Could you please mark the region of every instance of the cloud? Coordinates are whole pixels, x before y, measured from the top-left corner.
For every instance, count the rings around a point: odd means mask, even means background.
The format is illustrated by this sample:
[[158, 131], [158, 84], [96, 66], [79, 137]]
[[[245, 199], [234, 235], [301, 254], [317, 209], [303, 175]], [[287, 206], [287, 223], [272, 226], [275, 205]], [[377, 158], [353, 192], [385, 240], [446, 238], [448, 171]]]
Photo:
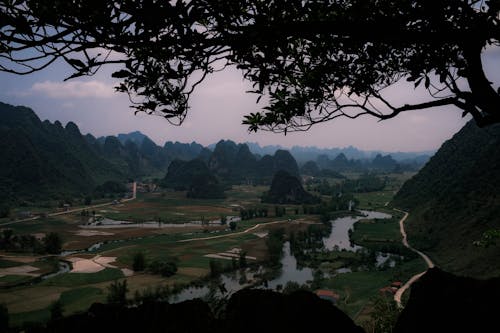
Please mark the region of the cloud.
[[74, 98], [86, 98], [90, 97], [97, 98], [111, 98], [116, 95], [113, 89], [113, 85], [108, 84], [98, 81], [79, 81], [61, 82], [46, 81], [34, 83], [30, 92], [43, 94], [51, 98], [59, 99]]

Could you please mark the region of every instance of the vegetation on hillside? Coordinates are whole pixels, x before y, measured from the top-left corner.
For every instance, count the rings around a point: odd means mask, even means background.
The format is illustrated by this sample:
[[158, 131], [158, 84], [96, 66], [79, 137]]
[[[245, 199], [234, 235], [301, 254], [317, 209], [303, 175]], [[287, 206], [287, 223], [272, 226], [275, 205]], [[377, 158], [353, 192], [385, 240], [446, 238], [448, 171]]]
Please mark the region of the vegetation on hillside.
[[500, 228], [500, 198], [498, 190], [500, 186], [500, 149], [500, 126], [496, 125], [481, 130], [472, 122], [470, 122], [446, 142], [419, 173], [405, 183], [393, 200], [393, 205], [402, 209], [409, 210], [408, 232], [410, 241], [415, 247], [427, 251], [439, 266], [453, 272], [483, 277], [500, 275], [498, 260], [500, 254], [500, 246], [483, 247], [475, 246], [473, 242], [481, 240], [483, 233], [489, 230]]

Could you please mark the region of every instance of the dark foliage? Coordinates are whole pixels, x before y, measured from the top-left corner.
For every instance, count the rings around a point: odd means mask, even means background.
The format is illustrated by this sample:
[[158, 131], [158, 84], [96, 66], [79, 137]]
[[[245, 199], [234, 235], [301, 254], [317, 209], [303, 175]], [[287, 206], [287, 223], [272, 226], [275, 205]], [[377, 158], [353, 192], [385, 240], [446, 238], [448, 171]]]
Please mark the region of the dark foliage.
[[[258, 0], [212, 1], [160, 1], [156, 2], [76, 1], [47, 0], [43, 1], [6, 1], [0, 7], [0, 52], [4, 58], [0, 70], [11, 73], [26, 74], [45, 68], [58, 58], [64, 60], [74, 71], [70, 78], [94, 74], [104, 65], [121, 66], [111, 76], [121, 80], [117, 90], [129, 94], [137, 110], [159, 115], [179, 125], [185, 119], [191, 94], [198, 84], [214, 71], [231, 64], [236, 65], [253, 85], [252, 93], [269, 96], [270, 103], [260, 111], [246, 116], [244, 122], [252, 131], [260, 128], [280, 131], [308, 129], [311, 125], [340, 117], [355, 118], [365, 114], [382, 120], [394, 117], [403, 112], [452, 105], [473, 116], [480, 126], [500, 122], [500, 95], [484, 73], [481, 55], [486, 47], [500, 44], [499, 18], [500, 2], [496, 0], [482, 1], [477, 0], [405, 1], [396, 0], [374, 1], [357, 0], [339, 1], [262, 1]], [[388, 100], [384, 89], [402, 81], [407, 81], [428, 91], [429, 99], [421, 103], [411, 104]], [[102, 53], [88, 52], [101, 47]], [[111, 52], [118, 53], [118, 57], [110, 56]], [[467, 84], [456, 84], [463, 79]]]
[[88, 193], [103, 180], [110, 179], [119, 179], [123, 177], [122, 173], [99, 155], [80, 133], [77, 126], [71, 122], [67, 124], [65, 128], [57, 121], [53, 124], [47, 121], [41, 122], [31, 109], [23, 107], [16, 107], [0, 103], [0, 153], [2, 157], [0, 163], [0, 201], [17, 203], [20, 199], [29, 200], [60, 198]]
[[45, 251], [49, 254], [58, 254], [61, 252], [62, 248], [62, 240], [59, 234], [54, 232], [49, 232], [45, 237], [43, 241], [44, 243]]

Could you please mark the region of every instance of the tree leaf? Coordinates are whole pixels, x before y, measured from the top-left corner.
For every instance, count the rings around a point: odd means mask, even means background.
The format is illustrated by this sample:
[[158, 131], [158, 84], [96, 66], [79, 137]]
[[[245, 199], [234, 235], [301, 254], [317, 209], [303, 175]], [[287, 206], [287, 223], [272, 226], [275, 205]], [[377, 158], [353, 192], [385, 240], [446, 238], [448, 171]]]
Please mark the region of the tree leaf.
[[66, 59], [67, 63], [69, 63], [71, 66], [79, 68], [82, 68], [86, 66], [81, 60], [77, 59]]
[[130, 76], [131, 74], [131, 72], [127, 70], [123, 69], [118, 71], [117, 71], [111, 74], [113, 75], [110, 75], [114, 78], [126, 78]]

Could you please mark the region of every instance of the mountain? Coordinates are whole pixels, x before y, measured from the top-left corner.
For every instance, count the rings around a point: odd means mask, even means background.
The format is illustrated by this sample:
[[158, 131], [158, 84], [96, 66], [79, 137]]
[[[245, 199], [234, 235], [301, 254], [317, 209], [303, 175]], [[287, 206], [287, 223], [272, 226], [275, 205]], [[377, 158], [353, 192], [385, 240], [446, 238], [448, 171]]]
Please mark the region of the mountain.
[[451, 272], [483, 278], [500, 275], [500, 246], [481, 247], [473, 245], [474, 241], [479, 240], [485, 231], [493, 229], [500, 229], [500, 148], [500, 124], [480, 129], [472, 122], [469, 122], [456, 134], [442, 145], [438, 151], [418, 174], [404, 184], [393, 200], [394, 206], [410, 211], [408, 222], [408, 233], [410, 242], [418, 249], [426, 251], [439, 266]]
[[30, 108], [0, 103], [0, 153], [2, 157], [0, 164], [0, 201], [6, 201], [15, 202], [19, 200], [47, 200], [71, 196], [89, 192], [96, 186], [107, 180], [125, 180], [125, 175], [105, 159], [100, 156], [93, 145], [89, 143], [86, 137], [82, 136], [78, 128], [74, 123], [70, 122], [64, 128], [58, 120], [52, 124], [48, 121], [42, 122]]
[[196, 158], [200, 157], [200, 155], [206, 156], [206, 151], [210, 151], [201, 145], [195, 142], [189, 143], [184, 143], [167, 141], [163, 147], [165, 153], [169, 158], [171, 160], [178, 159], [187, 161]]
[[143, 140], [148, 137], [139, 131], [135, 131], [127, 134], [119, 134], [117, 135], [117, 139], [123, 144], [124, 144], [128, 141], [130, 141], [134, 143], [139, 146], [141, 145], [143, 141]]
[[258, 156], [253, 154], [247, 144], [237, 144], [230, 140], [221, 140], [215, 146], [208, 160], [208, 166], [211, 171], [221, 179], [228, 183], [254, 182], [261, 183], [270, 183], [273, 176], [278, 170], [284, 170], [293, 175], [299, 178], [299, 169], [297, 163], [291, 154], [285, 150], [278, 150], [272, 155], [266, 155], [259, 159]]
[[318, 203], [320, 199], [305, 191], [298, 178], [280, 169], [273, 178], [270, 189], [262, 198], [262, 202], [282, 204], [309, 204]]
[[172, 188], [176, 190], [187, 190], [187, 196], [193, 198], [224, 198], [224, 189], [215, 176], [208, 168], [206, 164], [201, 159], [194, 159], [190, 161], [174, 160], [169, 166], [168, 171], [162, 182], [162, 187]]
[[[316, 160], [320, 155], [324, 155], [331, 159], [335, 158], [337, 155], [342, 154], [348, 159], [355, 160], [372, 160], [378, 155], [390, 155], [398, 162], [406, 164], [410, 164], [417, 163], [421, 168], [436, 151], [408, 152], [386, 152], [377, 150], [373, 151], [366, 151], [350, 146], [342, 148], [320, 148], [313, 146], [294, 146], [289, 150], [299, 164], [302, 164], [310, 160]], [[270, 145], [261, 147], [258, 143], [246, 142], [252, 153], [260, 155], [273, 155], [277, 150], [286, 149], [281, 146], [277, 145]]]

